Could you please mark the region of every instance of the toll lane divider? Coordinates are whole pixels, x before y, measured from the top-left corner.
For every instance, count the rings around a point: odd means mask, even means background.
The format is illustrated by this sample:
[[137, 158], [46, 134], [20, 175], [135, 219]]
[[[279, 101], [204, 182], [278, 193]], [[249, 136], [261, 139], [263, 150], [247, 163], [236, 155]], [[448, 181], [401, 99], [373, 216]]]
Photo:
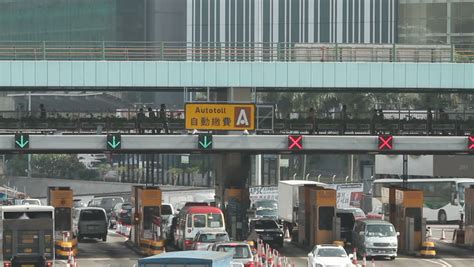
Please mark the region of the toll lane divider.
[[256, 244], [257, 248], [256, 249], [256, 253], [254, 256], [254, 266], [259, 267], [294, 267], [297, 266], [293, 263], [286, 257], [280, 254], [277, 250], [273, 249], [267, 244], [265, 244], [262, 240], [258, 239]]

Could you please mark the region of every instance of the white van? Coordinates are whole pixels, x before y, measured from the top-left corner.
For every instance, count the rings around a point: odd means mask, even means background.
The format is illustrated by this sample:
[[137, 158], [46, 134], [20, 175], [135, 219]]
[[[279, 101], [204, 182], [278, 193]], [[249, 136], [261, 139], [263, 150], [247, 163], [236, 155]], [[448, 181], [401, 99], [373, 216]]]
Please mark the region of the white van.
[[395, 230], [394, 226], [389, 222], [382, 220], [362, 219], [355, 222], [352, 238], [353, 246], [357, 249], [357, 253], [361, 255], [365, 255], [369, 257], [373, 257], [377, 256], [388, 257], [392, 260], [396, 259], [398, 247], [398, 237], [399, 233]]

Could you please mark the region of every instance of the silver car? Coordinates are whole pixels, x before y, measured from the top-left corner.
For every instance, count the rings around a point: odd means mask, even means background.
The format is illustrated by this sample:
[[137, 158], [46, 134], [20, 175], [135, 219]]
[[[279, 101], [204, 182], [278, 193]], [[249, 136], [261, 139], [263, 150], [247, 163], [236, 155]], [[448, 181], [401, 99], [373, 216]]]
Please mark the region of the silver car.
[[229, 241], [229, 237], [226, 231], [216, 231], [202, 230], [197, 233], [193, 241], [193, 250], [208, 250], [208, 247], [214, 243], [219, 242], [224, 242]]
[[210, 246], [208, 250], [214, 251], [225, 252], [229, 252], [233, 254], [233, 258], [232, 262], [235, 264], [241, 263], [246, 267], [253, 266], [253, 255], [249, 244], [245, 242], [219, 242], [221, 243], [216, 243]]

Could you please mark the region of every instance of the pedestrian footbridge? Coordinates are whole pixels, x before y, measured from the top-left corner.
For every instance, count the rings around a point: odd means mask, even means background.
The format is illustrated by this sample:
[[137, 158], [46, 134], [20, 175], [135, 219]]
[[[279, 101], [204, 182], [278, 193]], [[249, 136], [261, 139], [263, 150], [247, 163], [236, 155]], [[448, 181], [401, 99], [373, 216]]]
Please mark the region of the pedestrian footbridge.
[[0, 87], [4, 89], [32, 91], [39, 90], [111, 90], [169, 90], [190, 87], [252, 87], [260, 90], [293, 89], [364, 91], [444, 91], [467, 92], [474, 88], [474, 64], [471, 64], [472, 52], [466, 48], [451, 46], [353, 45], [320, 45], [274, 44], [230, 47], [219, 44], [184, 44], [171, 46], [167, 44], [146, 44], [117, 47], [107, 43], [101, 43], [85, 46], [80, 44], [64, 45], [52, 43], [0, 44]]

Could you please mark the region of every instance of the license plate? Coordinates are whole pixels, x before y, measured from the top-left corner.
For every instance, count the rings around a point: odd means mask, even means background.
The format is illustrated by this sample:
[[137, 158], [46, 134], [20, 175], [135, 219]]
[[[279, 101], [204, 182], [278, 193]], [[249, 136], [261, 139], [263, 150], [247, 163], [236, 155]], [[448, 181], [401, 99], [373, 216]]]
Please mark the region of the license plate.
[[21, 267], [34, 267], [34, 264], [22, 264]]
[[87, 229], [92, 230], [96, 229], [96, 226], [88, 226]]

